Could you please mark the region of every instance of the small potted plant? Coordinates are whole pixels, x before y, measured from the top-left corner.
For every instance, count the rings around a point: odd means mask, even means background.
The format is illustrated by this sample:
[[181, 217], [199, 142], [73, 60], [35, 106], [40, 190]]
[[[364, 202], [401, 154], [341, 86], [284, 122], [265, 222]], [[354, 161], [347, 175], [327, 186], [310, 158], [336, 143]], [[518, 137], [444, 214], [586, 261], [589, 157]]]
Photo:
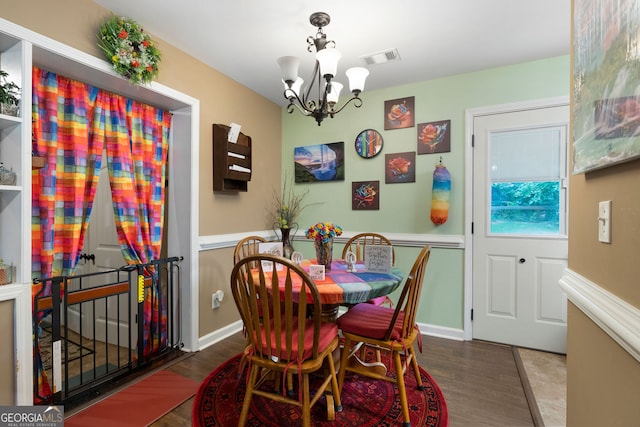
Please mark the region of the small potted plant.
[[0, 69], [0, 113], [14, 116], [18, 116], [19, 111], [20, 89], [15, 83], [7, 80], [8, 73]]

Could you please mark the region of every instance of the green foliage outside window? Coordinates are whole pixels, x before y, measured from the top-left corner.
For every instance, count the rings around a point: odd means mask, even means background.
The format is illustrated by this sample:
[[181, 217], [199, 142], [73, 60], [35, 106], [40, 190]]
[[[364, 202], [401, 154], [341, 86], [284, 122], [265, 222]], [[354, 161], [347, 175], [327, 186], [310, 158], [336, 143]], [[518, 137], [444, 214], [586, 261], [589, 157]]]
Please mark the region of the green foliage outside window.
[[559, 181], [535, 182], [498, 182], [492, 184], [491, 213], [491, 232], [496, 233], [545, 234], [559, 233], [560, 229], [560, 185]]

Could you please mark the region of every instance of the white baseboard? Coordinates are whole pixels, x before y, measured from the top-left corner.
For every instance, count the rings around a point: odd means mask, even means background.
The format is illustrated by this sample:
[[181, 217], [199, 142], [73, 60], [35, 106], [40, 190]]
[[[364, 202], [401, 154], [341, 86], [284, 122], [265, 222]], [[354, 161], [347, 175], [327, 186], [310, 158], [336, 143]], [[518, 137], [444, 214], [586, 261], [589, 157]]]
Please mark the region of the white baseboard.
[[225, 339], [232, 335], [241, 331], [243, 326], [241, 319], [237, 321], [232, 323], [214, 331], [206, 335], [199, 338], [198, 343], [198, 350], [202, 350]]
[[[226, 326], [216, 330], [200, 338], [198, 342], [199, 347], [198, 350], [202, 350], [221, 341], [230, 336], [241, 331], [242, 329], [242, 321], [239, 320]], [[462, 329], [455, 329], [419, 323], [418, 326], [421, 334], [431, 336], [459, 341], [464, 341]], [[187, 349], [182, 349], [186, 351], [191, 351]]]
[[432, 336], [442, 338], [454, 340], [459, 341], [464, 341], [464, 331], [461, 329], [457, 329], [427, 324], [422, 323], [418, 323], [419, 330], [422, 335]]
[[566, 292], [568, 299], [640, 363], [640, 309], [632, 305], [593, 282], [570, 269], [566, 269], [559, 283], [562, 289]]

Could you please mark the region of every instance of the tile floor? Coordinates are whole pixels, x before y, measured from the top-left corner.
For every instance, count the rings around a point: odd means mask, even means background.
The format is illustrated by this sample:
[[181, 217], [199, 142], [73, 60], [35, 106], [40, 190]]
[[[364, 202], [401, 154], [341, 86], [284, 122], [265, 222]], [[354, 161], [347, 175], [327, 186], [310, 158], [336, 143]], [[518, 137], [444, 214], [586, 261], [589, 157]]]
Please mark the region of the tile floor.
[[566, 356], [558, 354], [519, 348], [518, 350], [532, 390], [545, 426], [546, 427], [562, 427], [566, 426]]

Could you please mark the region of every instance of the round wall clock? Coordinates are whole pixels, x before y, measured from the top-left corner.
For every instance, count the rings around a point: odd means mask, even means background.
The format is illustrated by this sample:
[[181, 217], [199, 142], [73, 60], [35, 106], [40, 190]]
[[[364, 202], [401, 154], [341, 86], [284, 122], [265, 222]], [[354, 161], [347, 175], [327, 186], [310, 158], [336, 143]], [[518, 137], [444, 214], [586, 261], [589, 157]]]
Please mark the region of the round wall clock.
[[364, 158], [371, 158], [377, 155], [382, 150], [383, 144], [383, 139], [381, 134], [377, 131], [373, 129], [367, 129], [360, 132], [355, 139], [355, 150], [357, 154]]

